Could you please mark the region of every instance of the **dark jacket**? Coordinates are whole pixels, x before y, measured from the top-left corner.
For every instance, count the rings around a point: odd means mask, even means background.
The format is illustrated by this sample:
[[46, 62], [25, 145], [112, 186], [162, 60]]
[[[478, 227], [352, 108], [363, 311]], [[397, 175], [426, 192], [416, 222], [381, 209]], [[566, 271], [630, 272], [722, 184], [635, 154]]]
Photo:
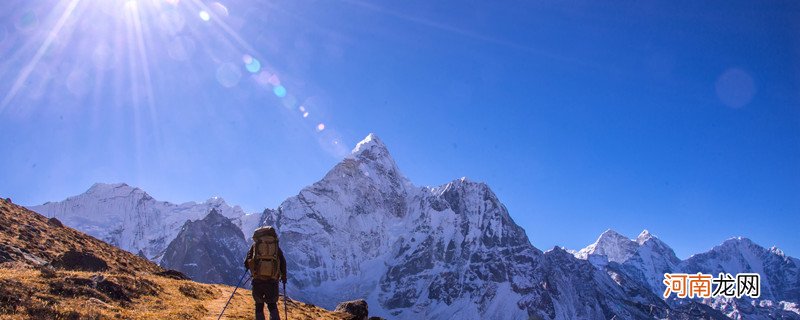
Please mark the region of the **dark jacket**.
[[[278, 258], [280, 262], [280, 269], [281, 279], [283, 280], [287, 279], [287, 274], [286, 261], [284, 257], [283, 253], [280, 247], [278, 247]], [[253, 270], [251, 265], [254, 251], [254, 243], [250, 248], [246, 256], [244, 264], [245, 268], [249, 270]]]

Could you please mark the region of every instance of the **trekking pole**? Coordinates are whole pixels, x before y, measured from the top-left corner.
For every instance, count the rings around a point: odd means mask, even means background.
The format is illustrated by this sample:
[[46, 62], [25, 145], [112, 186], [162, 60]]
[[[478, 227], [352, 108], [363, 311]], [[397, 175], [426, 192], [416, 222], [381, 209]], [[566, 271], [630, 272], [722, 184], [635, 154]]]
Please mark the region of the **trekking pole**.
[[288, 312], [287, 301], [286, 286], [286, 282], [283, 282], [284, 300], [284, 306], [285, 320], [288, 320]]
[[233, 292], [227, 301], [220, 314], [217, 320], [220, 320], [226, 309], [232, 298], [235, 294], [236, 291], [241, 284], [248, 272], [248, 270], [245, 270], [245, 272], [237, 284]]

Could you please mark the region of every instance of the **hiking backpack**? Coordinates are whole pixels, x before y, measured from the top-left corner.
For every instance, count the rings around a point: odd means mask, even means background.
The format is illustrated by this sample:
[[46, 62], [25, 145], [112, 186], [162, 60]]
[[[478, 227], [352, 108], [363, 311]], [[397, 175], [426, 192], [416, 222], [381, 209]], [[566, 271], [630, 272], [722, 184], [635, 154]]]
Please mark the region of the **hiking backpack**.
[[269, 226], [257, 228], [253, 234], [254, 245], [254, 249], [251, 257], [252, 261], [252, 268], [251, 272], [254, 279], [264, 280], [267, 279], [278, 280], [280, 277], [280, 261], [278, 255], [278, 238], [275, 229]]

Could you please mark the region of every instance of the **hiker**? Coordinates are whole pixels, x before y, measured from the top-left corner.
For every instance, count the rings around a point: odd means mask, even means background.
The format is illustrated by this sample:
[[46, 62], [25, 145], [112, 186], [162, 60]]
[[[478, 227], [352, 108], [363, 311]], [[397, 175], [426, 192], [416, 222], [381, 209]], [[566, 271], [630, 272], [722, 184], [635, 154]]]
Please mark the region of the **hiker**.
[[252, 283], [252, 293], [255, 304], [255, 320], [265, 320], [264, 309], [265, 302], [270, 314], [270, 320], [280, 320], [277, 304], [279, 296], [279, 279], [285, 286], [287, 279], [286, 262], [283, 253], [278, 244], [278, 238], [275, 229], [270, 226], [266, 226], [256, 229], [253, 235], [253, 239], [254, 243], [249, 250], [245, 259], [245, 266], [251, 273], [253, 278]]

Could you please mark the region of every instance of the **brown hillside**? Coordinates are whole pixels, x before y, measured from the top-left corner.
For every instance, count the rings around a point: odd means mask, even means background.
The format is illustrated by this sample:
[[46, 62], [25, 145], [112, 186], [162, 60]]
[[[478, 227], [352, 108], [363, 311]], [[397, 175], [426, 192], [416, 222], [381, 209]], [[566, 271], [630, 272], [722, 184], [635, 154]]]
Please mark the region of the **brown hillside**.
[[58, 257], [70, 251], [90, 253], [104, 261], [109, 267], [107, 271], [130, 274], [159, 272], [164, 270], [151, 262], [85, 234], [71, 228], [62, 226], [55, 219], [50, 224], [48, 218], [15, 204], [0, 200], [0, 262], [11, 260], [32, 266], [39, 266], [53, 262]]
[[[202, 284], [165, 275], [163, 269], [151, 262], [75, 230], [61, 225], [25, 208], [0, 199], [0, 319], [215, 319], [233, 290], [231, 286]], [[343, 319], [346, 315], [290, 300], [288, 306], [290, 319]], [[222, 319], [253, 319], [253, 309], [249, 291], [239, 289]], [[283, 312], [283, 303], [278, 305]]]

